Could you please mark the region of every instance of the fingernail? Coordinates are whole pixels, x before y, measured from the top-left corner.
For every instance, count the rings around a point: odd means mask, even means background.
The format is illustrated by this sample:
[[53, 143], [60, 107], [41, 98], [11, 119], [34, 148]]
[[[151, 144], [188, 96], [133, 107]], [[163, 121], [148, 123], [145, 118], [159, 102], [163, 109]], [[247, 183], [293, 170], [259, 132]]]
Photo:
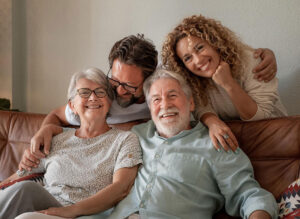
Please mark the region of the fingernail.
[[218, 152], [221, 152], [221, 149], [217, 149]]
[[238, 150], [235, 150], [234, 153], [237, 154], [238, 154]]
[[231, 153], [231, 150], [228, 150], [225, 152], [230, 153]]

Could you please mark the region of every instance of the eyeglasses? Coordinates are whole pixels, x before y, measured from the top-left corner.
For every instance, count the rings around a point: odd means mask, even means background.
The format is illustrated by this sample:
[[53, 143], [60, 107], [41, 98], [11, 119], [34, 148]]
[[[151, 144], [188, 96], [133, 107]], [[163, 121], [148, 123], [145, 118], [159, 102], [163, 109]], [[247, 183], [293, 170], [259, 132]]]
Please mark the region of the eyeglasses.
[[106, 91], [99, 87], [100, 88], [97, 88], [93, 90], [92, 90], [88, 88], [81, 88], [77, 90], [77, 94], [82, 98], [89, 98], [93, 92], [98, 98], [102, 98], [106, 96], [107, 95]]
[[123, 83], [111, 78], [111, 77], [108, 76], [111, 70], [112, 69], [110, 69], [107, 74], [107, 78], [111, 85], [114, 89], [119, 88], [117, 87], [121, 86], [127, 91], [131, 93], [135, 93], [137, 89], [138, 89], [141, 84], [137, 86], [133, 86], [126, 84], [128, 83]]

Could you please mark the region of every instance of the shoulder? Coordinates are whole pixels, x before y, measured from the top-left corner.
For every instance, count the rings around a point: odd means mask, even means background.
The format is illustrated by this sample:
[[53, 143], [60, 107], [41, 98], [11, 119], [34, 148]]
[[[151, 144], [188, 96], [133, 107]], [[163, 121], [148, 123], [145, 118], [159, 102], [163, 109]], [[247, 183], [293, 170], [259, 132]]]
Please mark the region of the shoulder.
[[140, 136], [149, 136], [147, 137], [153, 136], [156, 129], [154, 124], [152, 120], [147, 121], [149, 122], [142, 123], [138, 125], [133, 126], [131, 130], [133, 132], [137, 135]]
[[52, 141], [64, 140], [70, 138], [74, 136], [75, 134], [76, 129], [74, 128], [63, 128], [63, 132], [53, 137]]
[[250, 48], [245, 48], [243, 51], [243, 64], [244, 72], [243, 76], [244, 80], [247, 80], [249, 78], [253, 78], [253, 73], [252, 71], [254, 67], [258, 65], [261, 61], [261, 59], [260, 57], [256, 58], [254, 58], [254, 49]]
[[134, 132], [130, 131], [123, 130], [116, 128], [112, 128], [111, 133], [110, 131], [110, 135], [114, 137], [116, 140], [120, 141], [124, 141], [133, 140], [137, 139], [137, 135]]

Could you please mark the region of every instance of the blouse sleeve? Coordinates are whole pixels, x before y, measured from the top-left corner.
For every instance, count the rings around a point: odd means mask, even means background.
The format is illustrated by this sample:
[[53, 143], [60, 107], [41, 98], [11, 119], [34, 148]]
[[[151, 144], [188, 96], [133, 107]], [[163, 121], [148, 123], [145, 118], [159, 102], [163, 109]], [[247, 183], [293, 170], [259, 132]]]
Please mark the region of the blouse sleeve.
[[[253, 117], [249, 119], [243, 121], [251, 121], [274, 117], [282, 114], [282, 116], [286, 115], [285, 109], [281, 104], [278, 92], [278, 79], [274, 78], [270, 81], [266, 83], [263, 81], [259, 81], [253, 78], [254, 76], [252, 70], [260, 61], [260, 59], [255, 59], [251, 56], [249, 59], [248, 66], [245, 70], [245, 74], [242, 80], [242, 87], [246, 92], [257, 104], [257, 111]], [[280, 104], [282, 110], [281, 110], [275, 106]], [[277, 113], [274, 111], [278, 111]]]
[[135, 134], [130, 131], [127, 131], [129, 132], [125, 132], [128, 134], [122, 143], [122, 146], [117, 157], [117, 161], [114, 170], [115, 173], [118, 169], [128, 167], [132, 167], [142, 163], [142, 153], [138, 138]]

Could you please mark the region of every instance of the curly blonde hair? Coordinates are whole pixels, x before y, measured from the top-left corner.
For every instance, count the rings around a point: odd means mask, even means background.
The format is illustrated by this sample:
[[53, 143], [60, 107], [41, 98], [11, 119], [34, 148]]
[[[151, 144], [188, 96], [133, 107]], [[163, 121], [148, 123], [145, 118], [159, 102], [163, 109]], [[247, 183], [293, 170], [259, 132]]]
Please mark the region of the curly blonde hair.
[[243, 71], [243, 60], [245, 59], [244, 50], [246, 48], [251, 48], [242, 42], [233, 32], [216, 20], [207, 18], [201, 15], [198, 16], [194, 15], [193, 16], [185, 18], [173, 31], [168, 34], [162, 49], [162, 61], [165, 68], [180, 74], [186, 79], [191, 86], [196, 104], [204, 106], [210, 101], [206, 91], [209, 89], [214, 89], [214, 85], [211, 78], [200, 77], [194, 74], [187, 69], [182, 61], [176, 53], [176, 48], [178, 41], [186, 37], [194, 36], [206, 41], [208, 44], [220, 54], [221, 60], [229, 64], [233, 78], [239, 80]]

